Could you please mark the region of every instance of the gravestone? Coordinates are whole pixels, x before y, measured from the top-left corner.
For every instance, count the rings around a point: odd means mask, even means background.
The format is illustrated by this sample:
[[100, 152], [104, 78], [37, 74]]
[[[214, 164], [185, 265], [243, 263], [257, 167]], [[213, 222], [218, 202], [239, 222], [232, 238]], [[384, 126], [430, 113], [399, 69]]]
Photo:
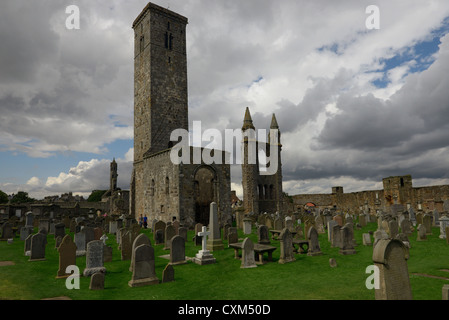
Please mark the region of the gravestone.
[[360, 214], [359, 217], [359, 223], [362, 228], [366, 226], [367, 225], [366, 216], [365, 214]]
[[[197, 234], [202, 238], [202, 250], [199, 251], [196, 255], [194, 259], [194, 263], [201, 265], [211, 264], [216, 262], [216, 260], [207, 248], [207, 238], [210, 234], [210, 232], [207, 232], [207, 228], [203, 225], [202, 229], [203, 230]], [[231, 236], [231, 232], [227, 237]]]
[[318, 232], [315, 227], [312, 226], [309, 230], [308, 232], [308, 236], [309, 242], [307, 255], [309, 256], [313, 256], [322, 255], [321, 249], [320, 248], [318, 236]]
[[1, 240], [5, 241], [11, 238], [13, 238], [13, 226], [11, 223], [7, 222], [6, 222], [1, 226], [1, 233], [2, 235], [0, 239]]
[[412, 294], [407, 263], [408, 256], [406, 252], [404, 244], [400, 241], [395, 239], [383, 239], [374, 247], [373, 254], [373, 262], [379, 269], [379, 289], [375, 289], [375, 300], [412, 300]]
[[385, 239], [389, 239], [389, 236], [386, 231], [382, 229], [379, 229], [374, 232], [374, 239], [373, 246], [375, 247], [379, 241], [380, 240]]
[[446, 301], [449, 300], [449, 284], [444, 284], [442, 290], [442, 300]]
[[186, 243], [188, 240], [187, 235], [188, 229], [185, 227], [179, 227], [178, 231], [178, 235], [182, 237]]
[[293, 221], [291, 217], [287, 216], [285, 219], [285, 228], [289, 229], [290, 232], [293, 232], [294, 230], [294, 226]]
[[45, 257], [45, 250], [47, 242], [46, 235], [47, 234], [42, 233], [38, 233], [34, 235], [33, 234], [31, 240], [30, 253], [30, 257], [29, 261], [42, 261], [46, 260]]
[[31, 254], [31, 240], [33, 236], [33, 234], [31, 234], [26, 238], [24, 246], [24, 255], [26, 256], [30, 256]]
[[338, 224], [337, 222], [333, 220], [329, 220], [327, 223], [328, 240], [328, 241], [332, 243], [332, 240], [333, 228], [335, 225], [339, 225]]
[[83, 230], [85, 234], [86, 249], [89, 242], [96, 240], [95, 239], [95, 235], [94, 228], [88, 226], [84, 226], [83, 229]]
[[117, 221], [110, 221], [109, 224], [109, 233], [111, 234], [115, 234], [117, 233], [118, 225]]
[[340, 227], [343, 227], [343, 218], [339, 213], [337, 216], [336, 214], [333, 218], [333, 220], [337, 222]]
[[277, 217], [274, 221], [274, 230], [282, 230], [283, 228], [283, 220], [279, 217]]
[[187, 263], [185, 253], [185, 242], [184, 238], [178, 235], [175, 235], [175, 236], [171, 238], [170, 251], [170, 264], [174, 265], [185, 264]]
[[254, 249], [254, 245], [250, 238], [245, 238], [242, 245], [242, 251], [241, 268], [253, 268], [257, 267], [255, 260]]
[[136, 247], [133, 257], [134, 261], [133, 262], [134, 268], [132, 278], [127, 284], [131, 287], [138, 287], [142, 286], [159, 284], [159, 280], [156, 275], [155, 270], [155, 265], [154, 248], [148, 245], [144, 244]]
[[214, 201], [210, 205], [210, 209], [209, 228], [210, 236], [207, 243], [207, 250], [211, 251], [211, 252], [220, 250], [224, 250], [223, 241], [222, 243], [220, 232], [220, 227], [218, 221], [217, 205]]
[[440, 221], [440, 216], [439, 212], [435, 209], [433, 212], [433, 226], [438, 227], [440, 224], [439, 219]]
[[165, 283], [174, 281], [174, 269], [172, 265], [170, 264], [168, 264], [164, 269], [162, 275], [162, 283]]
[[444, 216], [440, 218], [440, 233], [439, 238], [442, 239], [446, 239], [448, 235], [447, 236], [446, 229], [448, 226], [449, 228], [449, 217], [445, 216]]
[[269, 230], [274, 228], [274, 222], [272, 217], [271, 216], [267, 216], [265, 220], [265, 225], [267, 226]]
[[20, 232], [20, 240], [25, 241], [28, 236], [32, 234], [33, 230], [33, 227], [27, 226], [23, 227], [21, 227]]
[[48, 233], [50, 229], [50, 223], [48, 219], [41, 219], [43, 218], [39, 219], [39, 225], [38, 230], [45, 229], [47, 234], [48, 234]]
[[269, 237], [269, 234], [268, 227], [264, 225], [260, 225], [258, 228], [258, 243], [261, 244], [267, 244], [267, 245], [271, 244]]
[[428, 214], [425, 214], [423, 217], [423, 225], [425, 226], [426, 230], [426, 235], [432, 235], [432, 216]]
[[106, 268], [104, 266], [104, 256], [103, 249], [104, 245], [101, 240], [94, 240], [87, 243], [86, 260], [86, 267], [83, 272], [84, 277], [88, 277], [98, 272], [106, 272]]
[[227, 237], [228, 244], [228, 248], [230, 244], [237, 243], [238, 241], [238, 235], [237, 228], [230, 227], [228, 231], [228, 239]]
[[73, 218], [70, 223], [69, 228], [69, 232], [74, 233], [76, 232], [76, 222], [74, 218]]
[[411, 221], [407, 219], [403, 219], [400, 226], [401, 228], [401, 232], [409, 236], [410, 235], [412, 234], [412, 225]]
[[363, 245], [368, 246], [372, 246], [373, 244], [371, 240], [371, 237], [369, 233], [363, 233], [362, 236], [362, 241]]
[[91, 290], [102, 290], [104, 289], [105, 281], [105, 273], [103, 272], [96, 272], [91, 276], [89, 288]]
[[179, 235], [180, 222], [176, 220], [172, 223], [172, 225], [175, 231], [175, 235]]
[[323, 218], [322, 220], [321, 216], [317, 216], [315, 219], [315, 227], [317, 231], [319, 234], [323, 234], [325, 233], [325, 229], [323, 223]]
[[395, 238], [399, 232], [399, 229], [397, 221], [394, 219], [393, 219], [388, 222], [388, 227], [390, 238]]
[[82, 229], [80, 232], [74, 234], [74, 241], [77, 247], [77, 250], [76, 255], [79, 256], [83, 256], [86, 254], [86, 250], [85, 233]]
[[286, 228], [284, 228], [278, 238], [280, 242], [280, 257], [278, 263], [283, 264], [295, 261], [296, 260], [294, 256], [293, 249], [292, 235], [291, 235], [290, 231]]
[[76, 254], [77, 248], [70, 235], [65, 235], [61, 243], [58, 248], [59, 258], [59, 267], [56, 278], [66, 278], [72, 274], [66, 272], [67, 267], [71, 265], [76, 265]]
[[332, 231], [332, 236], [331, 243], [331, 247], [340, 248], [341, 248], [342, 244], [341, 226], [340, 226], [336, 221], [334, 226], [333, 224]]
[[[159, 221], [156, 222], [154, 226], [154, 240], [156, 240], [156, 236], [157, 230], [162, 230], [162, 233], [165, 234], [166, 224], [165, 222], [159, 220]], [[161, 242], [164, 243], [164, 240]], [[160, 243], [155, 243], [158, 244]]]
[[34, 216], [32, 212], [27, 212], [26, 215], [26, 221], [25, 226], [28, 227], [33, 227], [34, 223]]
[[64, 238], [66, 234], [65, 233], [65, 224], [63, 223], [59, 223], [55, 224], [55, 230], [54, 235], [55, 239], [59, 236], [63, 238]]
[[415, 241], [426, 241], [427, 239], [427, 234], [426, 227], [424, 225], [420, 224], [417, 228], [417, 240]]
[[164, 236], [165, 230], [157, 229], [154, 235], [155, 245], [165, 244], [164, 240]]
[[175, 229], [173, 225], [167, 225], [165, 229], [165, 247], [162, 249], [166, 250], [170, 250], [171, 246], [171, 240], [176, 234], [176, 233]]
[[348, 223], [340, 230], [341, 236], [341, 245], [339, 253], [345, 255], [351, 255], [356, 253], [356, 251], [354, 248], [354, 244], [353, 239], [354, 237], [352, 225]]
[[248, 218], [244, 218], [243, 221], [243, 232], [245, 235], [250, 234], [251, 234], [252, 230], [252, 219]]
[[142, 233], [141, 232], [134, 240], [132, 246], [131, 257], [131, 261], [129, 269], [129, 271], [133, 272], [133, 260], [134, 262], [133, 255], [134, 253], [136, 248], [141, 245], [144, 244], [151, 246], [151, 242], [147, 235]]
[[121, 252], [121, 259], [122, 261], [131, 260], [132, 254], [133, 235], [131, 231], [132, 230], [127, 230], [122, 228], [121, 231], [121, 248], [120, 246]]

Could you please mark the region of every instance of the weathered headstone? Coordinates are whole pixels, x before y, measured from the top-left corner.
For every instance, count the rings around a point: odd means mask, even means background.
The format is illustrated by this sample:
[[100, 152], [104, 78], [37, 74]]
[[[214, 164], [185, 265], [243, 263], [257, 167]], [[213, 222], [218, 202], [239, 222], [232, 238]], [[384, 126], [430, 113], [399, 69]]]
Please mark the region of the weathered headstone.
[[185, 254], [185, 242], [184, 238], [178, 235], [175, 235], [175, 236], [171, 238], [170, 249], [170, 264], [175, 265], [183, 264], [187, 263], [186, 257]]
[[102, 290], [104, 289], [105, 281], [105, 273], [103, 272], [97, 272], [93, 274], [92, 275], [90, 281], [89, 289], [92, 290]]
[[228, 244], [228, 248], [230, 244], [237, 243], [238, 241], [238, 233], [237, 228], [230, 227], [228, 231], [228, 239], [227, 237]]
[[408, 257], [406, 254], [405, 246], [401, 241], [394, 239], [383, 239], [374, 247], [373, 254], [373, 262], [379, 269], [379, 289], [375, 289], [375, 300], [412, 300], [412, 294], [407, 264]]
[[[157, 221], [154, 226], [154, 231], [153, 229], [154, 235], [154, 240], [156, 240], [156, 236], [157, 230], [162, 230], [163, 234], [165, 234], [166, 224], [165, 222], [161, 221]], [[164, 242], [165, 241], [161, 242], [164, 243]], [[158, 244], [157, 242], [156, 244]]]
[[354, 237], [352, 225], [348, 223], [340, 230], [341, 234], [341, 245], [339, 253], [345, 255], [351, 255], [356, 253], [356, 251], [354, 248], [354, 244], [353, 239]]
[[127, 284], [131, 287], [136, 287], [150, 285], [158, 284], [159, 280], [156, 275], [155, 271], [155, 267], [154, 248], [148, 245], [143, 244], [136, 248], [133, 256], [134, 262], [133, 261], [134, 268], [132, 278]]
[[449, 300], [449, 284], [444, 284], [442, 290], [442, 300], [446, 301]]
[[212, 251], [224, 250], [223, 241], [222, 243], [220, 232], [220, 227], [218, 221], [217, 205], [214, 201], [210, 205], [209, 231], [211, 233], [207, 243], [207, 250]]
[[333, 225], [332, 230], [332, 236], [331, 243], [331, 247], [340, 248], [341, 248], [342, 244], [341, 227], [336, 221], [335, 225]]
[[313, 256], [322, 255], [318, 237], [319, 237], [318, 232], [315, 227], [312, 226], [309, 230], [308, 232], [308, 236], [309, 242], [307, 255], [309, 256]]
[[171, 243], [171, 239], [176, 235], [175, 227], [174, 229], [173, 225], [167, 225], [165, 229], [165, 247], [162, 249], [166, 250], [170, 250]]
[[260, 225], [258, 228], [258, 243], [261, 244], [267, 244], [269, 245], [271, 243], [269, 238], [269, 234], [268, 227], [264, 225]]
[[110, 221], [109, 224], [109, 233], [112, 234], [116, 234], [117, 232], [118, 225], [117, 221]]
[[337, 222], [333, 220], [329, 220], [327, 223], [328, 239], [329, 242], [332, 242], [333, 227], [338, 224]]
[[375, 247], [379, 241], [379, 240], [384, 239], [389, 239], [389, 236], [386, 231], [382, 229], [379, 229], [374, 232], [374, 239], [373, 246]]
[[424, 225], [420, 224], [417, 228], [417, 240], [415, 241], [426, 241], [427, 239], [427, 234], [426, 227]]
[[77, 247], [77, 250], [76, 255], [79, 256], [83, 256], [86, 254], [86, 250], [85, 233], [82, 229], [80, 232], [74, 234], [74, 241]]
[[140, 233], [134, 240], [132, 246], [131, 261], [129, 269], [129, 271], [133, 272], [133, 260], [134, 262], [133, 256], [136, 248], [141, 245], [144, 244], [151, 246], [151, 242], [147, 235], [143, 233]]
[[123, 261], [127, 260], [131, 260], [132, 254], [132, 249], [133, 239], [131, 230], [127, 230], [122, 228], [121, 231], [121, 260]]
[[412, 234], [412, 224], [410, 220], [408, 219], [403, 219], [400, 225], [401, 229], [401, 232], [409, 236], [410, 235]]
[[165, 230], [157, 229], [155, 232], [154, 236], [155, 244], [156, 245], [164, 244], [165, 246], [164, 236]]
[[162, 275], [162, 283], [165, 283], [174, 281], [174, 269], [172, 265], [170, 264], [168, 264], [164, 269]]
[[425, 214], [423, 217], [423, 225], [425, 226], [426, 230], [426, 235], [432, 235], [432, 216], [428, 214]]
[[185, 227], [179, 227], [178, 231], [178, 235], [182, 237], [186, 243], [188, 240], [187, 235], [188, 229]]
[[250, 234], [251, 234], [252, 230], [252, 219], [248, 218], [244, 218], [243, 221], [243, 232], [245, 235]]
[[283, 220], [279, 217], [277, 217], [274, 221], [274, 229], [277, 230], [282, 230], [283, 228]]
[[87, 243], [86, 260], [86, 267], [83, 272], [84, 277], [88, 277], [95, 273], [100, 272], [106, 272], [106, 268], [104, 266], [104, 256], [103, 249], [104, 245], [101, 240], [94, 240]]
[[58, 223], [54, 225], [55, 229], [54, 235], [55, 239], [59, 236], [63, 238], [64, 238], [66, 234], [65, 233], [65, 224], [63, 223]]
[[399, 232], [399, 229], [397, 221], [394, 219], [393, 219], [388, 222], [388, 227], [390, 238], [395, 238]]
[[1, 227], [1, 235], [2, 233], [0, 240], [6, 241], [7, 240], [11, 238], [13, 238], [13, 226], [11, 223], [7, 222], [5, 222]]
[[46, 235], [47, 234], [42, 233], [38, 233], [34, 235], [32, 235], [31, 242], [30, 253], [30, 257], [29, 261], [41, 261], [45, 260], [45, 250], [47, 242]]
[[440, 223], [440, 233], [439, 238], [442, 239], [446, 239], [447, 235], [448, 236], [446, 232], [446, 228], [449, 227], [449, 217], [445, 216], [442, 216], [439, 221]]
[[56, 278], [65, 278], [71, 275], [67, 274], [66, 271], [67, 267], [71, 265], [76, 265], [76, 254], [77, 248], [70, 235], [66, 234], [63, 239], [61, 243], [58, 248], [59, 258], [59, 267]]
[[20, 240], [25, 241], [28, 236], [32, 234], [33, 230], [33, 227], [27, 226], [23, 227], [21, 227], [20, 232]]
[[25, 226], [28, 227], [33, 227], [34, 221], [34, 216], [32, 212], [31, 211], [26, 213], [26, 221]]
[[373, 244], [371, 240], [371, 237], [369, 233], [363, 233], [362, 236], [362, 241], [363, 245], [368, 246], [372, 246]]
[[242, 245], [242, 251], [241, 268], [252, 268], [257, 267], [255, 260], [254, 249], [254, 245], [250, 238], [245, 238]]
[[278, 238], [280, 241], [280, 257], [278, 263], [283, 264], [295, 261], [296, 260], [294, 256], [293, 249], [292, 235], [291, 235], [290, 231], [286, 228], [284, 228]]

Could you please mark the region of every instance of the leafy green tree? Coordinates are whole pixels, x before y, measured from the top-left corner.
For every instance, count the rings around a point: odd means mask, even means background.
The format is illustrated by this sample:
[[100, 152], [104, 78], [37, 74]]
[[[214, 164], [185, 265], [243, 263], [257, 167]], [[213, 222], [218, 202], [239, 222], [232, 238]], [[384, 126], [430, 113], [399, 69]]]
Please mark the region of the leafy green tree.
[[36, 201], [37, 200], [29, 197], [27, 192], [21, 191], [19, 191], [16, 195], [15, 194], [11, 200], [11, 203], [28, 203]]
[[0, 190], [0, 204], [4, 204], [8, 203], [9, 199], [7, 194]]
[[89, 197], [88, 197], [87, 201], [90, 202], [97, 202], [101, 201], [101, 199], [103, 195], [107, 190], [93, 190]]

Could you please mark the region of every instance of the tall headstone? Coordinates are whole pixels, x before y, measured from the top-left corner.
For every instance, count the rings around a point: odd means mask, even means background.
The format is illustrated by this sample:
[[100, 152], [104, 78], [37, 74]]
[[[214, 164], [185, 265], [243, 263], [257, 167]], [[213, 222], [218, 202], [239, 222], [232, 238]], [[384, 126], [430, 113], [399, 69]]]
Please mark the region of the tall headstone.
[[313, 256], [322, 255], [322, 253], [320, 247], [318, 236], [318, 232], [315, 227], [312, 226], [309, 230], [308, 232], [308, 236], [309, 242], [307, 255], [309, 256]]
[[156, 275], [155, 271], [155, 267], [154, 248], [148, 245], [144, 244], [136, 247], [133, 257], [134, 261], [133, 262], [134, 268], [132, 278], [127, 284], [131, 287], [137, 287], [149, 285], [154, 285], [159, 283], [159, 280]]
[[131, 231], [132, 230], [127, 230], [122, 228], [121, 230], [123, 230], [121, 233], [121, 248], [120, 246], [121, 252], [121, 260], [123, 261], [127, 260], [131, 260], [132, 254], [133, 235]]
[[171, 238], [170, 251], [170, 264], [175, 265], [183, 264], [187, 263], [186, 257], [185, 254], [185, 242], [184, 238], [178, 235], [175, 235], [175, 236]]
[[408, 270], [407, 262], [408, 256], [404, 245], [401, 241], [394, 239], [383, 239], [374, 247], [373, 254], [373, 262], [379, 269], [379, 289], [375, 289], [375, 300], [413, 300]]
[[395, 238], [399, 232], [398, 222], [394, 219], [393, 219], [388, 222], [388, 226], [390, 238]]
[[449, 217], [445, 216], [442, 216], [439, 221], [440, 223], [440, 233], [439, 238], [441, 239], [445, 239], [449, 236], [446, 233], [446, 228], [449, 227]]
[[328, 237], [328, 241], [331, 242], [332, 242], [333, 227], [338, 224], [336, 221], [332, 220], [328, 220], [327, 225]]
[[86, 254], [86, 250], [85, 233], [82, 229], [80, 232], [74, 234], [74, 241], [77, 247], [77, 250], [76, 255], [79, 256], [83, 256]]
[[32, 235], [31, 242], [30, 253], [30, 257], [29, 261], [41, 261], [46, 260], [45, 257], [45, 250], [47, 242], [47, 238], [46, 234], [42, 233], [38, 233], [34, 235]]
[[341, 226], [336, 222], [335, 223], [332, 228], [332, 232], [331, 247], [340, 248], [341, 248], [342, 244]]
[[167, 225], [165, 229], [165, 245], [164, 250], [170, 250], [171, 243], [171, 239], [176, 235], [176, 231], [173, 225]]
[[212, 251], [224, 250], [224, 246], [221, 238], [220, 231], [220, 227], [218, 221], [217, 203], [213, 202], [210, 205], [209, 231], [211, 233], [209, 238], [207, 242], [207, 250]]
[[129, 269], [129, 271], [133, 272], [133, 260], [134, 262], [133, 256], [137, 247], [143, 244], [145, 244], [151, 246], [151, 242], [147, 235], [143, 233], [140, 233], [134, 240], [132, 246], [131, 261]]
[[243, 233], [246, 235], [251, 234], [252, 230], [252, 219], [250, 218], [244, 218], [243, 221]]
[[348, 223], [342, 228], [341, 229], [341, 245], [339, 253], [345, 255], [351, 255], [356, 253], [356, 251], [354, 248], [354, 244], [353, 239], [354, 237], [352, 225]]
[[104, 256], [103, 249], [104, 245], [101, 240], [94, 240], [87, 243], [86, 260], [86, 267], [83, 272], [83, 275], [87, 278], [95, 273], [100, 272], [106, 273], [106, 269], [104, 266]]
[[70, 235], [66, 234], [63, 239], [61, 243], [58, 248], [59, 258], [59, 267], [56, 278], [65, 278], [71, 275], [69, 274], [66, 273], [66, 268], [71, 265], [76, 265], [76, 254], [77, 248]]
[[254, 245], [250, 238], [245, 238], [245, 239], [242, 244], [242, 251], [241, 268], [252, 268], [257, 267], [255, 260], [254, 249]]
[[294, 256], [293, 247], [293, 242], [292, 235], [288, 229], [284, 228], [278, 238], [280, 241], [280, 257], [278, 263], [283, 264], [295, 261], [296, 260]]
[[426, 234], [428, 235], [432, 235], [432, 216], [429, 214], [425, 214], [423, 217], [423, 224], [426, 228]]

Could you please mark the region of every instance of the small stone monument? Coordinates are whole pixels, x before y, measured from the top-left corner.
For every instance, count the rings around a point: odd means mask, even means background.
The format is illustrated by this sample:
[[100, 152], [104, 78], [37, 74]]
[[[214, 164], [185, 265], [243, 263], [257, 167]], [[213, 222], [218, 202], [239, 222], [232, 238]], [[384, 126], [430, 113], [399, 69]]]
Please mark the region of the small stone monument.
[[207, 250], [211, 251], [224, 250], [224, 246], [221, 238], [220, 231], [220, 227], [218, 221], [217, 205], [214, 201], [210, 205], [210, 211], [209, 228], [210, 236], [208, 240], [207, 241]]
[[207, 229], [204, 225], [202, 228], [202, 232], [198, 232], [200, 233], [196, 234], [202, 238], [202, 250], [199, 251], [196, 255], [193, 261], [197, 264], [202, 265], [211, 264], [216, 263], [216, 260], [207, 248], [207, 238], [210, 234], [210, 232], [207, 232]]
[[154, 248], [148, 245], [144, 244], [137, 247], [133, 255], [133, 266], [134, 266], [132, 278], [127, 284], [131, 287], [138, 287], [142, 286], [159, 284], [159, 280], [156, 276], [155, 269]]
[[106, 269], [104, 266], [104, 256], [103, 249], [104, 245], [101, 240], [94, 240], [87, 243], [86, 262], [86, 267], [83, 272], [84, 277], [89, 277], [95, 273], [100, 272], [105, 273]]
[[242, 244], [242, 251], [241, 268], [253, 268], [257, 267], [256, 263], [255, 262], [254, 249], [254, 245], [250, 238], [245, 238], [245, 239]]

